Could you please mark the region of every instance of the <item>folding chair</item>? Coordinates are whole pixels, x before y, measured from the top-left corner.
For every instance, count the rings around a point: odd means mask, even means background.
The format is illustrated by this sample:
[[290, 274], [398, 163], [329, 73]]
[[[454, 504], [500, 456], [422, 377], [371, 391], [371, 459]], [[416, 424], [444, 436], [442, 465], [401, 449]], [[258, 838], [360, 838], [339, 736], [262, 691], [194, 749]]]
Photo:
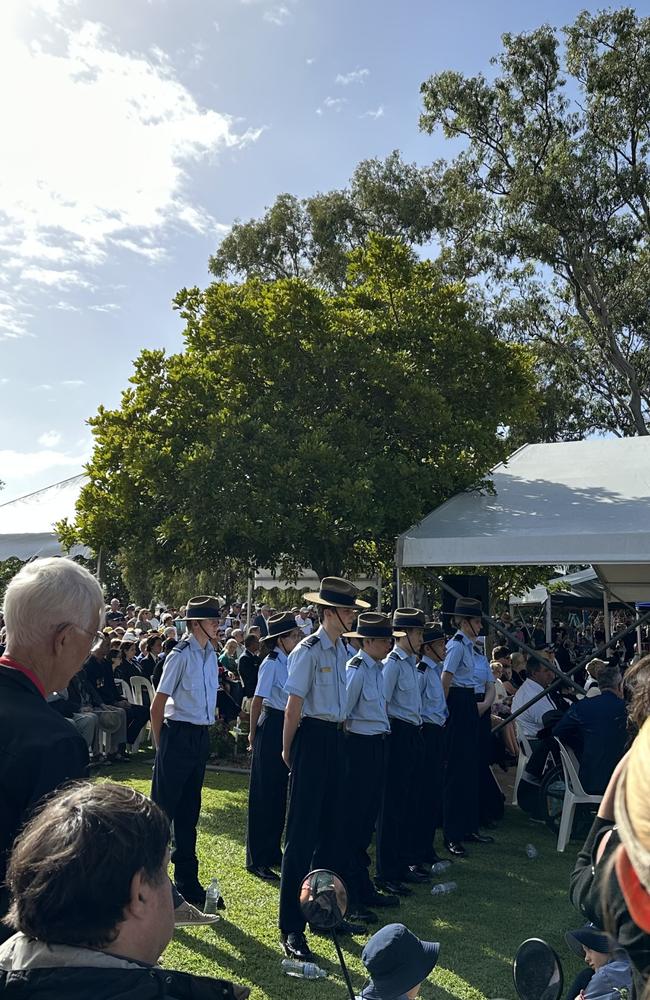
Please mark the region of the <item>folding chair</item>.
[[579, 767], [578, 762], [572, 750], [562, 744], [559, 739], [555, 737], [559, 747], [565, 783], [565, 790], [557, 844], [557, 852], [563, 852], [570, 839], [575, 813], [575, 809], [578, 804], [600, 804], [603, 798], [603, 794], [593, 795], [587, 794], [582, 787], [578, 774]]
[[125, 700], [132, 704], [135, 703], [134, 695], [130, 684], [126, 681], [119, 678], [114, 678], [116, 685], [120, 689]]
[[518, 802], [517, 796], [518, 788], [527, 764], [532, 754], [532, 748], [528, 738], [523, 735], [518, 735], [518, 741], [520, 752], [518, 758], [512, 798], [512, 804], [517, 806]]
[[[143, 705], [143, 691], [147, 691], [149, 696], [149, 706], [153, 703], [155, 692], [151, 683], [147, 678], [137, 675], [133, 675], [130, 680], [132, 692], [132, 699], [135, 704]], [[150, 719], [143, 727], [132, 746], [133, 751], [137, 751], [143, 740], [145, 731], [150, 739], [151, 726]]]

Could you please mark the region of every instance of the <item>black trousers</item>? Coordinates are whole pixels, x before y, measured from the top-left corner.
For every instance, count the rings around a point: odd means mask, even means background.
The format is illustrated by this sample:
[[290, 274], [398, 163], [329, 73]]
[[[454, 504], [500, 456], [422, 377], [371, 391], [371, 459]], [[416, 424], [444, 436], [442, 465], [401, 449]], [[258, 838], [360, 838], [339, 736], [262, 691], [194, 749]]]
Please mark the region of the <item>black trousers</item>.
[[292, 747], [292, 764], [289, 780], [289, 801], [280, 891], [279, 926], [283, 933], [300, 932], [305, 929], [305, 921], [300, 911], [298, 897], [301, 883], [311, 869], [324, 867], [340, 873], [342, 866], [340, 851], [341, 840], [342, 798], [345, 759], [343, 730], [339, 725], [308, 717], [304, 717], [298, 729]]
[[390, 738], [388, 734], [372, 736], [348, 733], [345, 738], [345, 753], [346, 761], [343, 818], [343, 836], [346, 846], [344, 867], [342, 873], [348, 889], [351, 903], [361, 903], [368, 900], [374, 891], [369, 875], [370, 859], [368, 851], [374, 832], [382, 797]]
[[416, 844], [415, 852], [417, 863], [432, 862], [436, 855], [434, 845], [435, 833], [442, 825], [444, 778], [444, 742], [445, 732], [444, 727], [431, 723], [424, 723], [422, 728], [423, 752], [420, 773], [417, 779], [418, 797], [417, 801]]
[[127, 743], [132, 744], [134, 743], [143, 727], [149, 719], [149, 710], [146, 706], [142, 705], [129, 704], [125, 709], [127, 721]]
[[504, 812], [504, 797], [493, 774], [490, 766], [492, 759], [492, 733], [490, 712], [486, 711], [478, 720], [478, 748], [477, 763], [478, 771], [477, 775], [478, 789], [479, 819], [480, 824], [484, 825], [502, 819]]
[[415, 856], [414, 832], [417, 804], [417, 791], [416, 778], [420, 771], [423, 748], [421, 730], [418, 726], [392, 718], [390, 722], [391, 730], [384, 788], [377, 824], [377, 877], [383, 880], [399, 880], [408, 866], [417, 862]]
[[154, 767], [151, 797], [162, 809], [173, 823], [173, 846], [171, 856], [175, 871], [175, 881], [181, 892], [192, 889], [198, 881], [198, 860], [196, 854], [196, 829], [200, 813], [202, 787], [209, 750], [208, 727], [166, 720], [162, 727]]
[[477, 756], [478, 752], [478, 715], [473, 688], [453, 688], [449, 690], [448, 702], [449, 716], [446, 727], [445, 755], [446, 761], [443, 812], [444, 836], [446, 841], [459, 841], [477, 831], [479, 823], [478, 806]]
[[289, 772], [282, 758], [284, 711], [265, 709], [264, 718], [257, 727], [253, 747], [249, 788], [246, 854], [246, 864], [248, 868], [262, 866], [280, 866], [282, 858], [281, 843], [285, 822]]

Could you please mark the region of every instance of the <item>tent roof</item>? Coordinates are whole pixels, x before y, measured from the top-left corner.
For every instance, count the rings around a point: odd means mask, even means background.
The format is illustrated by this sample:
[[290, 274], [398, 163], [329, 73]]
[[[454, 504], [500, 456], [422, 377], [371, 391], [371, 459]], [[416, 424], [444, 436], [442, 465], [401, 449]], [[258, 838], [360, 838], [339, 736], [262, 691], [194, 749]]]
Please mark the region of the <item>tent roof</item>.
[[[39, 556], [56, 556], [64, 554], [53, 528], [54, 523], [65, 518], [74, 519], [76, 503], [82, 487], [87, 481], [87, 475], [81, 474], [31, 494], [0, 504], [0, 561], [15, 557], [25, 560]], [[90, 551], [84, 546], [74, 546], [70, 555], [89, 555]]]
[[650, 437], [619, 439], [591, 439], [586, 441], [525, 445], [490, 473], [495, 495], [477, 492], [456, 495], [398, 538], [397, 559], [400, 566], [541, 565], [545, 564], [592, 563], [601, 581], [614, 596], [630, 602], [650, 598]]
[[[269, 568], [258, 568], [255, 573], [254, 582], [254, 588], [269, 590], [277, 588], [281, 590], [292, 588], [298, 590], [319, 591], [320, 578], [317, 573], [311, 569], [304, 568], [300, 570], [299, 575], [296, 579], [286, 579], [273, 573]], [[352, 581], [359, 590], [364, 590], [371, 587], [377, 588], [378, 579], [363, 578]]]

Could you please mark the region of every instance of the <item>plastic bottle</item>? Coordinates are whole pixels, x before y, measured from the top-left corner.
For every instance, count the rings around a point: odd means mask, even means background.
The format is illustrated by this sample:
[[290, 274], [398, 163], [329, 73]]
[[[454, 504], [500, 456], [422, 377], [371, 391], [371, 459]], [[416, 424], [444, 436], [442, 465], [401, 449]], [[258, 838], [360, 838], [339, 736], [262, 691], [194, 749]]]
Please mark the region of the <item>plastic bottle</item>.
[[434, 875], [438, 875], [449, 869], [451, 866], [451, 861], [444, 859], [433, 864], [431, 868], [431, 873]]
[[530, 843], [526, 845], [525, 850], [527, 857], [532, 860], [538, 858], [538, 851], [533, 844]]
[[221, 898], [221, 893], [220, 884], [218, 878], [214, 877], [211, 881], [206, 892], [206, 897], [205, 901], [204, 912], [210, 914], [216, 914], [220, 907], [219, 902]]
[[457, 883], [452, 881], [452, 882], [441, 883], [435, 884], [431, 890], [431, 895], [437, 895], [448, 894], [454, 892], [457, 888]]
[[312, 962], [302, 962], [297, 960], [283, 959], [281, 965], [282, 971], [287, 975], [299, 978], [312, 979], [318, 979], [327, 977], [327, 972]]

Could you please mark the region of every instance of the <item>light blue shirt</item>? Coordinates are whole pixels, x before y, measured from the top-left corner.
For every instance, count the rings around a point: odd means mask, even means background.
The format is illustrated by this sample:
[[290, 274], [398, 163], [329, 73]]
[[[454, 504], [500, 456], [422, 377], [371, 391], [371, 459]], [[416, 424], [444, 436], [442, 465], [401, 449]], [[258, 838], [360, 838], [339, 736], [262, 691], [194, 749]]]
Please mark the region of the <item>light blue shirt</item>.
[[474, 688], [475, 694], [480, 695], [485, 694], [488, 684], [494, 684], [494, 677], [487, 658], [482, 650], [475, 647], [473, 652], [474, 658]]
[[[423, 722], [443, 726], [449, 714], [441, 679], [442, 669], [442, 664], [436, 662], [424, 655], [418, 672], [421, 696], [421, 709]], [[422, 664], [426, 665], [425, 670], [421, 669]]]
[[263, 698], [263, 707], [284, 711], [288, 697], [284, 689], [288, 677], [287, 656], [280, 648], [276, 648], [267, 655], [260, 666], [255, 696]]
[[218, 687], [218, 669], [216, 652], [209, 641], [203, 649], [193, 635], [189, 634], [166, 657], [160, 682], [156, 691], [168, 695], [164, 710], [165, 719], [199, 725], [212, 725], [215, 720], [216, 703]]
[[420, 687], [418, 677], [418, 670], [415, 655], [407, 653], [396, 645], [383, 662], [383, 679], [384, 695], [386, 699], [388, 716], [419, 726], [421, 725]]
[[382, 663], [373, 659], [362, 649], [348, 663], [346, 669], [347, 703], [346, 714], [348, 719], [346, 729], [351, 733], [363, 735], [377, 735], [390, 732], [383, 687]]
[[312, 717], [331, 722], [343, 722], [346, 717], [346, 703], [347, 699], [345, 670], [348, 657], [344, 642], [339, 638], [334, 645], [322, 625], [316, 632], [302, 640], [288, 656], [288, 679], [284, 688], [287, 695], [294, 694], [304, 699], [302, 717]]
[[474, 689], [474, 672], [475, 668], [474, 661], [473, 642], [460, 631], [446, 644], [446, 655], [442, 671], [453, 674], [451, 687]]

